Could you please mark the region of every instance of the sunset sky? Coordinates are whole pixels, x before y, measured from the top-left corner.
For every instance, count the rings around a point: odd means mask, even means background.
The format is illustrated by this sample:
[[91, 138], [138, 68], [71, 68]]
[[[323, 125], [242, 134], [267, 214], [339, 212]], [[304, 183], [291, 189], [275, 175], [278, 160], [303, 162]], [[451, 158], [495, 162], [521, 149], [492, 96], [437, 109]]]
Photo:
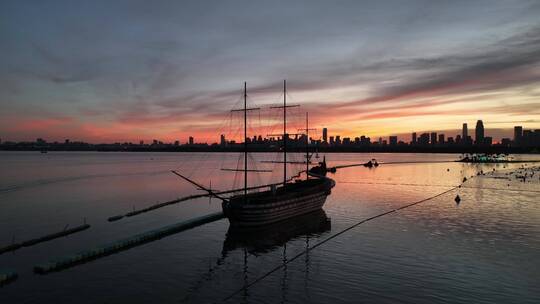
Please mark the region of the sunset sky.
[[250, 102], [262, 105], [280, 102], [282, 79], [287, 79], [291, 103], [301, 104], [303, 111], [309, 111], [313, 127], [329, 127], [330, 135], [354, 136], [365, 135], [373, 137], [443, 130], [453, 136], [464, 122], [468, 122], [471, 134], [477, 119], [482, 119], [489, 135], [511, 137], [511, 129], [515, 124], [530, 129], [540, 129], [540, 1], [530, 1], [179, 1], [0, 1], [0, 136], [2, 140], [69, 139], [96, 142], [136, 141], [156, 139], [166, 141], [178, 139], [184, 143], [191, 134], [199, 141], [219, 141], [218, 127], [239, 100], [244, 81], [248, 82]]

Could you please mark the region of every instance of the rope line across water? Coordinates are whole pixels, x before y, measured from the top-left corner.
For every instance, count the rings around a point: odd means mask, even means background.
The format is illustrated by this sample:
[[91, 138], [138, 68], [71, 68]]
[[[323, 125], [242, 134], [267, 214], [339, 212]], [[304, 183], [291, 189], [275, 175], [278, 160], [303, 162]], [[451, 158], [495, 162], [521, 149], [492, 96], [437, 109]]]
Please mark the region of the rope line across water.
[[223, 299], [221, 302], [225, 302], [229, 300], [241, 292], [249, 288], [275, 272], [286, 266], [289, 263], [297, 259], [312, 250], [341, 235], [353, 229], [362, 224], [397, 211], [402, 210], [438, 197], [453, 191], [461, 187], [459, 185], [445, 191], [435, 195], [391, 210], [362, 220], [332, 235], [310, 247], [309, 247], [283, 263], [277, 266], [253, 281], [245, 285], [241, 288], [233, 292]]

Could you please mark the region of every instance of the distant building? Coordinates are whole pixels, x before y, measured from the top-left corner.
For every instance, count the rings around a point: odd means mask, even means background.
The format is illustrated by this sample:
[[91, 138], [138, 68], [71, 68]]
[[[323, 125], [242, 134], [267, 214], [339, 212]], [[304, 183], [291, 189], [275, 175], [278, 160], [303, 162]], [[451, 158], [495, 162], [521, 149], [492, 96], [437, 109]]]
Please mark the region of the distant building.
[[323, 128], [322, 133], [322, 138], [324, 143], [328, 143], [327, 138], [328, 140], [328, 130], [327, 128]]
[[478, 145], [483, 145], [484, 143], [484, 128], [482, 120], [478, 120], [476, 124], [475, 133], [475, 143]]
[[523, 130], [522, 126], [515, 126], [514, 129], [514, 144], [517, 146], [519, 146], [521, 143], [523, 135]]
[[70, 140], [69, 139], [65, 139], [65, 142], [63, 143], [68, 144], [70, 143]]
[[389, 136], [389, 142], [390, 146], [396, 146], [397, 144], [397, 136]]
[[189, 142], [188, 140], [189, 145], [193, 145], [194, 143], [194, 138], [191, 136], [189, 136]]
[[521, 143], [522, 146], [529, 147], [533, 145], [534, 141], [534, 132], [531, 130], [523, 130], [523, 133]]
[[142, 140], [140, 140], [139, 145], [142, 145], [140, 146], [144, 145], [144, 141]]
[[174, 146], [179, 146], [180, 144], [179, 140], [177, 140], [174, 142]]
[[435, 145], [437, 142], [437, 134], [436, 132], [432, 132], [430, 135], [430, 139], [431, 139], [430, 143], [433, 145]]
[[439, 134], [438, 137], [438, 143], [440, 144], [444, 144], [445, 142], [445, 135], [443, 134]]
[[329, 137], [330, 139], [329, 143], [332, 147], [335, 143], [334, 136], [331, 136]]
[[422, 133], [419, 138], [418, 140], [418, 144], [421, 145], [428, 145], [430, 140], [430, 134], [428, 133]]
[[418, 133], [414, 132], [413, 131], [412, 136], [411, 144], [413, 144], [413, 145], [417, 143], [417, 134]]
[[462, 133], [461, 138], [463, 139], [467, 139], [468, 135], [468, 128], [467, 123], [463, 123], [462, 129]]
[[220, 145], [224, 146], [225, 144], [226, 146], [226, 139], [224, 134], [221, 134], [220, 137]]

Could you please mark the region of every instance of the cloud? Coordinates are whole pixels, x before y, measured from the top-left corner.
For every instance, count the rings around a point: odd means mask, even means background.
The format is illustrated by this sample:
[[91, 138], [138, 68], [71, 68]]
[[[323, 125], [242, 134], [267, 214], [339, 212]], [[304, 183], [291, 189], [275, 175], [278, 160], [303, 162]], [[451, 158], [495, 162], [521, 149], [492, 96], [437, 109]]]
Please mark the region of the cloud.
[[[5, 6], [0, 15], [5, 25], [0, 30], [2, 56], [0, 60], [0, 103], [5, 113], [21, 113], [26, 109], [33, 109], [35, 118], [65, 115], [78, 122], [96, 125], [91, 134], [101, 132], [113, 134], [112, 127], [127, 133], [138, 132], [203, 132], [217, 127], [230, 109], [241, 106], [242, 82], [247, 79], [250, 102], [258, 105], [279, 102], [283, 78], [287, 78], [292, 102], [303, 104], [315, 123], [371, 124], [373, 129], [385, 127], [387, 121], [419, 117], [476, 114], [513, 116], [508, 120], [525, 121], [538, 103], [534, 98], [540, 93], [535, 87], [540, 81], [540, 28], [537, 17], [540, 6], [524, 2], [511, 4], [461, 3], [359, 3], [353, 1], [338, 5], [321, 2], [294, 2], [286, 5], [243, 3], [241, 14], [237, 4], [216, 4], [211, 7], [190, 2], [155, 5], [131, 3], [128, 9], [122, 4], [66, 3]], [[19, 23], [22, 15], [29, 22]]]

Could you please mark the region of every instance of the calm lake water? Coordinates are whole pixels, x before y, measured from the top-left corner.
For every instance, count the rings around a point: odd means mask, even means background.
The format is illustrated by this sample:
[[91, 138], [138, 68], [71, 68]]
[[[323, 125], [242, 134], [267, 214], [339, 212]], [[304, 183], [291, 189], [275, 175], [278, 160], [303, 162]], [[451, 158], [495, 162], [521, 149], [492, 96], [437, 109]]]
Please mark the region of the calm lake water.
[[[212, 188], [222, 190], [241, 185], [241, 175], [219, 170], [238, 166], [239, 154], [141, 153], [70, 153], [0, 152], [0, 247], [64, 229], [65, 225], [76, 226], [85, 221], [93, 226], [84, 232], [0, 255], [0, 269], [16, 271], [20, 276], [17, 280], [0, 288], [0, 303], [198, 303], [219, 302], [304, 250], [362, 220], [389, 210], [436, 195], [460, 184], [464, 176], [470, 180], [461, 188], [414, 206], [359, 225], [301, 256], [229, 299], [229, 303], [540, 303], [540, 180], [538, 174], [525, 182], [505, 178], [505, 173], [522, 165], [474, 165], [451, 162], [460, 156], [449, 154], [326, 154], [329, 165], [360, 163], [375, 157], [379, 162], [420, 161], [432, 163], [387, 164], [376, 168], [354, 167], [338, 170], [332, 177], [337, 182], [324, 207], [324, 211], [296, 221], [289, 221], [249, 236], [228, 233], [229, 223], [224, 219], [65, 270], [44, 275], [32, 274], [34, 265], [136, 234], [221, 210], [221, 203], [215, 199], [203, 198], [184, 202], [113, 222], [108, 222], [106, 218], [176, 198], [201, 192], [169, 172], [175, 169]], [[252, 184], [280, 181], [282, 170], [277, 165], [275, 171], [249, 177]], [[255, 154], [253, 163], [259, 168], [275, 167], [258, 160], [280, 159], [278, 154]], [[490, 172], [497, 169], [497, 174], [470, 178], [479, 171]], [[515, 158], [540, 159], [538, 155], [519, 156]], [[459, 205], [453, 201], [458, 192], [462, 199]]]

